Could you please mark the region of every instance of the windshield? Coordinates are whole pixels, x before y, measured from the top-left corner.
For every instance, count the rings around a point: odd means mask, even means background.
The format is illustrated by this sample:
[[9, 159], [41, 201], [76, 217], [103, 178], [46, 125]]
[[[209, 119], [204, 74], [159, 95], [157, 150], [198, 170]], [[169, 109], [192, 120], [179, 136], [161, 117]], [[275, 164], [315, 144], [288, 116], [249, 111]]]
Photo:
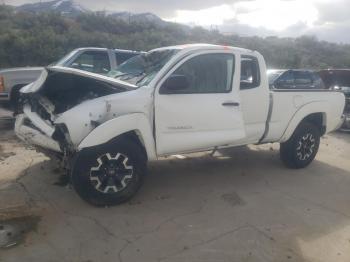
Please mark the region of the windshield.
[[151, 51], [134, 57], [121, 64], [116, 70], [109, 72], [108, 76], [121, 80], [140, 87], [149, 84], [155, 76], [162, 68], [179, 50], [173, 49], [168, 49], [166, 50], [161, 50]]

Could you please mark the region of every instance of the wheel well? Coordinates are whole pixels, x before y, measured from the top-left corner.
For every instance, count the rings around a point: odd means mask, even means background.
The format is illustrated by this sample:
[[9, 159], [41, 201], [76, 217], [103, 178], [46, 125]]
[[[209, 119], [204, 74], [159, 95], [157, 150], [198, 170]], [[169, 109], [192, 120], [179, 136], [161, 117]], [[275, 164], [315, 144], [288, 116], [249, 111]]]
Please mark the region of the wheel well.
[[147, 153], [147, 152], [145, 148], [143, 140], [141, 136], [138, 132], [137, 130], [133, 130], [119, 135], [108, 142], [107, 143], [115, 141], [117, 139], [125, 139], [130, 140], [136, 143], [142, 150], [147, 161], [148, 158]]
[[324, 135], [326, 131], [326, 117], [325, 113], [321, 113], [322, 112], [318, 113], [314, 113], [307, 116], [301, 121], [303, 122], [307, 122], [312, 124], [319, 128], [321, 135]]

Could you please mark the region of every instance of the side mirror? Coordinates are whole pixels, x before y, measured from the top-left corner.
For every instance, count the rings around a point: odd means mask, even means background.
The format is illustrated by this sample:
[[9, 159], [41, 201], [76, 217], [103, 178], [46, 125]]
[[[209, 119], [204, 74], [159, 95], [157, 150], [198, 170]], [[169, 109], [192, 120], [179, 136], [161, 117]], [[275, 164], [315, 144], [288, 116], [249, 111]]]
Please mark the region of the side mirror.
[[160, 94], [175, 94], [179, 91], [185, 90], [189, 88], [189, 83], [186, 76], [182, 75], [171, 75], [163, 84], [160, 89]]

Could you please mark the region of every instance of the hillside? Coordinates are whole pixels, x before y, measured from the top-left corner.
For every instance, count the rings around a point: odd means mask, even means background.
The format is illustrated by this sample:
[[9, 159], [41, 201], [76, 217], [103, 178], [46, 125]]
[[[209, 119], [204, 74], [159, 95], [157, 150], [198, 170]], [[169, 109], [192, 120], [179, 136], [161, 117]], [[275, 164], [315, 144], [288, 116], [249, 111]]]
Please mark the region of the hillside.
[[52, 0], [54, 1], [31, 3], [22, 5], [15, 8], [17, 11], [30, 12], [36, 13], [52, 11], [53, 12], [57, 12], [63, 15], [72, 16], [78, 15], [82, 13], [90, 12], [91, 11], [87, 9], [78, 4], [72, 0]]
[[[192, 28], [182, 25], [166, 22], [149, 13], [141, 14], [121, 13], [107, 14], [103, 12], [95, 13], [84, 10], [74, 15], [67, 15], [66, 11], [49, 10], [33, 11], [6, 6], [0, 6], [0, 68], [17, 66], [46, 65], [55, 61], [74, 48], [86, 46], [91, 46], [140, 50], [147, 50], [157, 47], [178, 44], [200, 42], [229, 45], [253, 49], [262, 53], [265, 57], [269, 67], [286, 68], [307, 68], [350, 67], [350, 46], [317, 41], [314, 37], [286, 38], [270, 37], [266, 38], [254, 37], [242, 37], [234, 35], [226, 36], [221, 34], [217, 31], [209, 31], [199, 27]], [[64, 5], [72, 1], [57, 1], [57, 7]]]

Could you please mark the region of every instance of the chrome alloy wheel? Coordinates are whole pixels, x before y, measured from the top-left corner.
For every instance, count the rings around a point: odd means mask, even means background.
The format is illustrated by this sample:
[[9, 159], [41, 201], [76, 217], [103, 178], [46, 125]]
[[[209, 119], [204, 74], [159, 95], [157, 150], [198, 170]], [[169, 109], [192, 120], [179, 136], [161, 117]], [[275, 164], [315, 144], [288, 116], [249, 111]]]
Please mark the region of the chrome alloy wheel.
[[316, 142], [315, 137], [310, 133], [308, 133], [303, 136], [302, 136], [298, 142], [298, 145], [296, 149], [297, 151], [297, 156], [299, 159], [300, 160], [306, 160], [311, 157], [314, 152], [315, 146], [316, 146]]
[[90, 180], [95, 189], [105, 194], [118, 192], [126, 188], [131, 179], [133, 175], [133, 166], [128, 164], [128, 157], [123, 154], [117, 153], [114, 157], [109, 153], [107, 153], [97, 158], [98, 165], [90, 169]]

